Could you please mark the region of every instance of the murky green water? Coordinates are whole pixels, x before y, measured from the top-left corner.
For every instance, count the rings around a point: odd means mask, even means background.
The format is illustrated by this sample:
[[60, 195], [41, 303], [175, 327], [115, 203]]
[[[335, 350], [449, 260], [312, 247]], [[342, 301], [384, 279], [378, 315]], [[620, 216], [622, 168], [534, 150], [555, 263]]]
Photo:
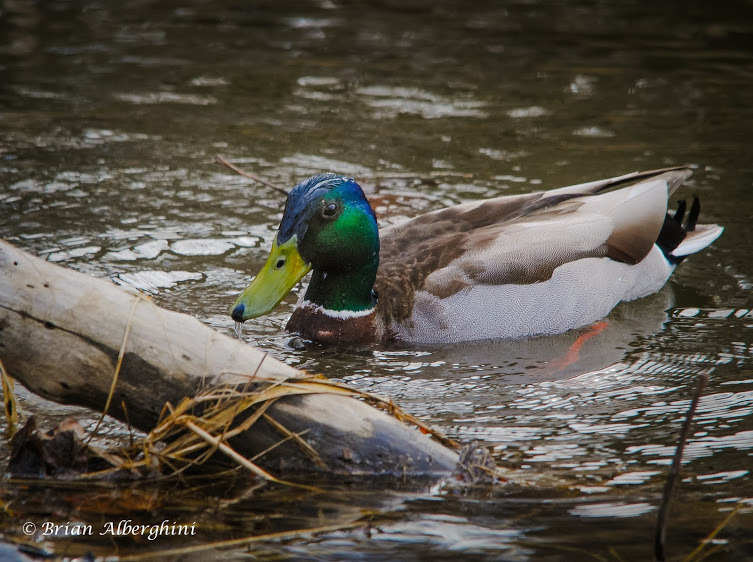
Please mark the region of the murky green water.
[[[56, 263], [147, 291], [160, 305], [196, 316], [219, 331], [233, 334], [227, 308], [264, 261], [283, 208], [279, 196], [211, 163], [216, 153], [287, 188], [314, 172], [332, 170], [356, 176], [374, 202], [383, 223], [462, 201], [547, 188], [680, 163], [696, 168], [684, 195], [700, 195], [703, 221], [723, 224], [727, 231], [713, 247], [686, 261], [661, 294], [616, 309], [603, 332], [585, 342], [579, 361], [563, 369], [560, 360], [580, 333], [524, 341], [395, 350], [291, 349], [283, 327], [296, 296], [272, 315], [246, 326], [244, 338], [284, 361], [390, 397], [411, 412], [461, 441], [478, 440], [531, 485], [464, 497], [432, 490], [364, 490], [362, 484], [321, 496], [248, 488], [229, 481], [190, 495], [146, 486], [129, 492], [107, 486], [94, 490], [3, 481], [0, 485], [11, 509], [0, 521], [4, 537], [21, 538], [25, 519], [100, 525], [104, 517], [158, 523], [164, 518], [198, 524], [199, 534], [189, 541], [160, 538], [145, 548], [159, 549], [303, 527], [340, 524], [373, 510], [381, 515], [373, 531], [342, 531], [252, 547], [258, 557], [318, 559], [382, 559], [631, 560], [651, 558], [654, 520], [666, 471], [697, 374], [708, 373], [711, 381], [700, 405], [671, 519], [668, 549], [674, 558], [686, 555], [741, 502], [743, 506], [706, 551], [715, 559], [739, 560], [753, 553], [749, 530], [753, 525], [753, 403], [751, 217], [753, 210], [753, 6], [749, 3], [529, 3], [374, 2], [348, 6], [326, 0], [309, 3], [190, 2], [179, 8], [161, 3], [0, 2], [0, 237]], [[77, 540], [48, 537], [39, 545], [62, 554], [137, 552], [145, 546], [133, 541]], [[24, 394], [26, 407], [52, 421], [68, 414]]]

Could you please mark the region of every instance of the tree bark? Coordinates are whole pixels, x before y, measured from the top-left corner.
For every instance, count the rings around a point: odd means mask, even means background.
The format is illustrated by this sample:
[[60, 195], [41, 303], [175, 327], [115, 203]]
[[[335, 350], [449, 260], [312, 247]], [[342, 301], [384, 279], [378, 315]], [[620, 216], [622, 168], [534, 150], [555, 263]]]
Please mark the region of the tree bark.
[[[183, 397], [194, 397], [199, 390], [209, 385], [246, 382], [249, 375], [278, 379], [305, 374], [251, 346], [212, 330], [191, 316], [162, 309], [142, 295], [132, 294], [109, 282], [51, 264], [0, 240], [0, 357], [8, 372], [33, 392], [58, 403], [85, 406], [100, 412], [106, 403], [119, 353], [128, 330], [118, 381], [108, 414], [147, 432], [154, 427], [166, 402], [177, 404]], [[313, 394], [282, 398], [267, 410], [270, 416], [293, 432], [306, 431], [303, 438], [318, 452], [327, 468], [317, 465], [291, 440], [258, 459], [258, 464], [279, 475], [323, 471], [334, 474], [380, 474], [441, 475], [453, 472], [458, 454], [396, 418], [353, 397], [328, 394]], [[280, 441], [283, 435], [269, 423], [260, 421], [231, 442], [237, 451], [249, 457]]]

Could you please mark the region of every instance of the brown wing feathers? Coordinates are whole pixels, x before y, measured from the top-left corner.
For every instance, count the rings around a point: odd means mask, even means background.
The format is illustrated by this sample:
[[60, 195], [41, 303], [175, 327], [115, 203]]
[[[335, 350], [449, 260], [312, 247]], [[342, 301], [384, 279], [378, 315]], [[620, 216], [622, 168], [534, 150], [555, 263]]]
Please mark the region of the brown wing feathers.
[[[450, 296], [472, 284], [531, 283], [549, 279], [555, 268], [569, 261], [590, 257], [605, 257], [631, 264], [639, 262], [647, 255], [660, 233], [666, 211], [666, 194], [648, 191], [625, 202], [613, 214], [614, 228], [605, 243], [597, 247], [578, 249], [569, 247], [554, 253], [531, 254], [510, 259], [502, 264], [488, 264], [471, 258], [455, 261], [496, 241], [505, 226], [521, 221], [545, 219], [548, 214], [561, 215], [572, 213], [583, 205], [583, 196], [593, 195], [617, 186], [664, 175], [670, 192], [674, 191], [691, 172], [683, 167], [641, 173], [587, 185], [582, 189], [564, 189], [489, 200], [479, 203], [468, 203], [422, 215], [402, 225], [385, 229], [381, 235], [380, 266], [375, 285], [378, 298], [378, 311], [387, 324], [409, 318], [412, 312], [415, 290], [425, 289], [441, 298]], [[455, 268], [445, 274], [432, 276], [439, 282], [427, 284], [427, 276], [451, 265]]]

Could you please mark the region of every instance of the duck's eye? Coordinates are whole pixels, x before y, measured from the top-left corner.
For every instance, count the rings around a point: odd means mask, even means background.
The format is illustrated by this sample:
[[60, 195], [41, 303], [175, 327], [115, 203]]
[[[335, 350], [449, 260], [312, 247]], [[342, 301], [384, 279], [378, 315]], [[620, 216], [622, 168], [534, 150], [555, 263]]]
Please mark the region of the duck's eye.
[[338, 208], [337, 203], [327, 203], [322, 209], [321, 213], [324, 218], [333, 218], [337, 214]]
[[280, 269], [284, 266], [286, 261], [284, 258], [279, 258], [275, 265], [275, 268], [279, 270]]

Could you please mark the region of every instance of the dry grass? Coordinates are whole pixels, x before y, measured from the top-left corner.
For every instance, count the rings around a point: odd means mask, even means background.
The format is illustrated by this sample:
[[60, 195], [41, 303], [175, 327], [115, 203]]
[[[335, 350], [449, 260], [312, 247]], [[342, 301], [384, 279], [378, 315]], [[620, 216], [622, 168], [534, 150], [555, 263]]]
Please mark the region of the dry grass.
[[[112, 467], [83, 475], [89, 478], [101, 478], [120, 471], [126, 471], [142, 477], [154, 471], [164, 475], [179, 475], [188, 469], [203, 465], [218, 451], [229, 458], [234, 464], [267, 481], [307, 488], [311, 487], [282, 481], [256, 464], [257, 460], [282, 443], [293, 441], [314, 464], [326, 469], [326, 464], [315, 449], [302, 438], [302, 433], [292, 432], [272, 417], [268, 410], [277, 401], [285, 397], [312, 394], [339, 394], [361, 399], [389, 413], [400, 420], [417, 426], [423, 433], [428, 434], [447, 446], [459, 448], [455, 442], [401, 410], [389, 400], [336, 383], [320, 376], [306, 375], [284, 379], [267, 379], [253, 374], [244, 386], [220, 385], [207, 388], [192, 398], [185, 398], [178, 405], [165, 404], [159, 423], [144, 437], [129, 445], [112, 450], [103, 450], [90, 446], [91, 451], [108, 462]], [[281, 439], [277, 444], [251, 458], [246, 458], [231, 447], [230, 440], [251, 428], [262, 419], [280, 432]]]
[[0, 377], [2, 381], [3, 401], [7, 425], [7, 432], [9, 437], [13, 437], [17, 431], [19, 418], [18, 419], [17, 401], [14, 389], [14, 380], [8, 374], [1, 360], [0, 362]]

